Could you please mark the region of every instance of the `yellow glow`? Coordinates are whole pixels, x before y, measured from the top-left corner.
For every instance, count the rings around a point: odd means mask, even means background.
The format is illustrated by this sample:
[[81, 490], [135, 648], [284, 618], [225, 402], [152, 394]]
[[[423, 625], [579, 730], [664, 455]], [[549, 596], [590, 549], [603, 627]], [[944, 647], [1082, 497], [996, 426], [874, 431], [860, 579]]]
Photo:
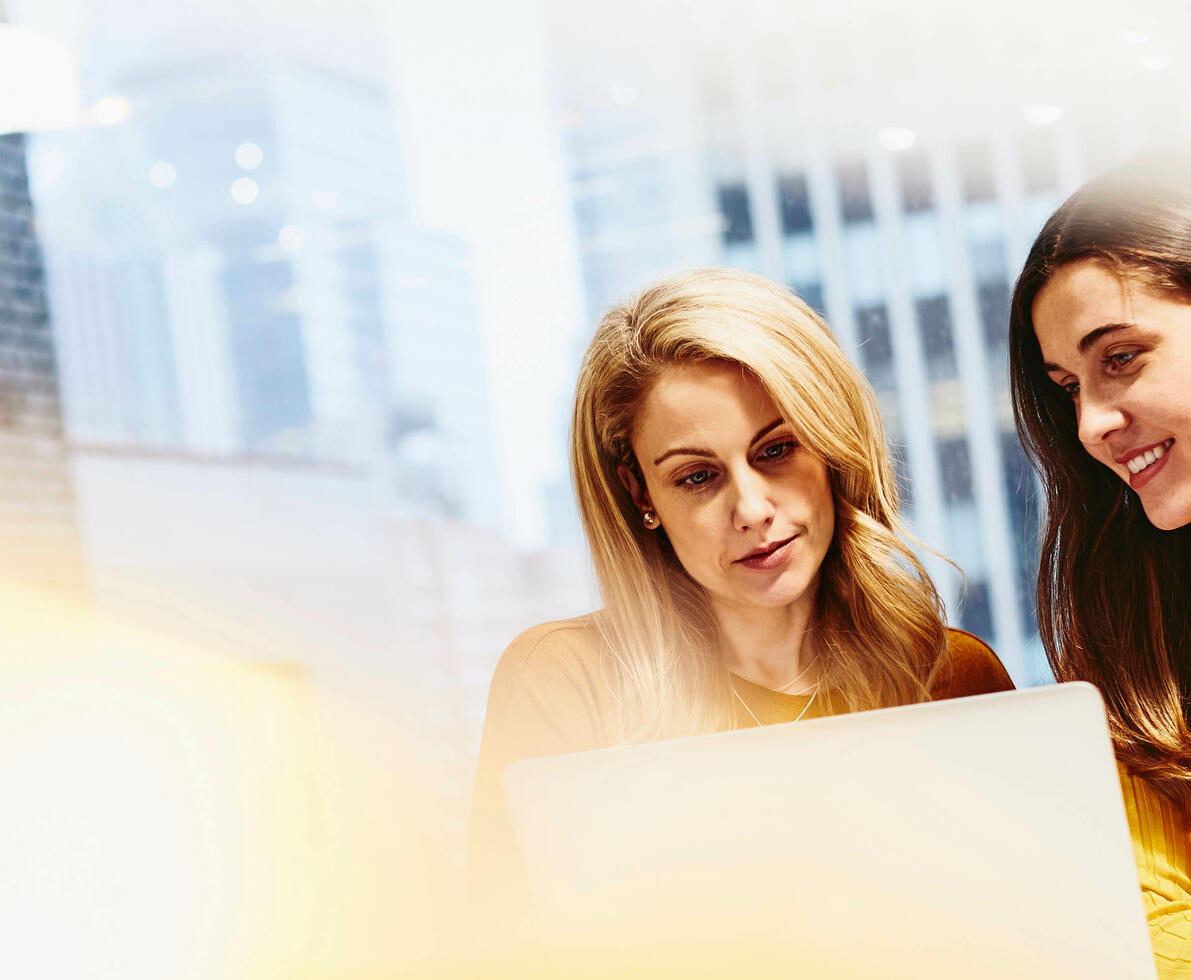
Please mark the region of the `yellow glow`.
[[188, 976], [242, 978], [366, 976], [428, 960], [444, 947], [448, 873], [424, 826], [427, 779], [410, 764], [396, 721], [317, 688], [299, 665], [246, 663], [193, 648], [177, 637], [134, 630], [77, 607], [12, 588], [0, 589], [0, 767], [6, 803], [0, 810], [0, 859], [5, 869], [5, 888], [0, 891], [0, 959], [5, 975], [125, 980]]

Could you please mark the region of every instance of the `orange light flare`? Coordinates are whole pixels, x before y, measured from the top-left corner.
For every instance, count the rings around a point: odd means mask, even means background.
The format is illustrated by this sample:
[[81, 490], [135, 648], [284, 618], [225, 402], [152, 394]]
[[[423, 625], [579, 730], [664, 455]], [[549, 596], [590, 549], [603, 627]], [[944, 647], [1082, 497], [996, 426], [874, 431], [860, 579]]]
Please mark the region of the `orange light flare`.
[[249, 663], [193, 646], [176, 636], [130, 628], [83, 606], [11, 586], [0, 588], [0, 748], [0, 865], [6, 870], [0, 896], [0, 973], [6, 976], [117, 978], [251, 978], [391, 975], [438, 958], [446, 941], [451, 891], [447, 864], [426, 828], [433, 802], [426, 771], [413, 763], [408, 740], [392, 717], [312, 684], [301, 666]]

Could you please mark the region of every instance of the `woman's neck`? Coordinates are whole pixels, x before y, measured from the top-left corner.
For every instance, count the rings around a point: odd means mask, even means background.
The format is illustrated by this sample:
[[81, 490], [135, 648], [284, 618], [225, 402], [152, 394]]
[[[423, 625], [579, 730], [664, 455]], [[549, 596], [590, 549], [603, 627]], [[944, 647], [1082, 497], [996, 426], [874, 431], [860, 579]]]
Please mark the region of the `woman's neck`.
[[813, 637], [814, 606], [812, 602], [799, 602], [780, 607], [714, 607], [720, 631], [722, 655], [729, 670], [750, 682], [775, 690], [781, 689], [797, 679], [790, 693], [799, 693], [816, 683], [819, 669], [815, 663], [816, 647]]

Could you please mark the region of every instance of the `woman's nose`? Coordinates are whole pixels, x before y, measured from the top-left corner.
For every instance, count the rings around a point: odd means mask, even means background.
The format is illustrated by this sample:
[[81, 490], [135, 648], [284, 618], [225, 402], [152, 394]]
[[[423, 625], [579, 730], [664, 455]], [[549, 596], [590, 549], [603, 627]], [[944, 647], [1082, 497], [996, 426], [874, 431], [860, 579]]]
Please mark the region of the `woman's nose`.
[[736, 479], [736, 496], [733, 515], [733, 522], [738, 531], [763, 526], [773, 518], [775, 510], [769, 491], [768, 483], [760, 474], [750, 472]]
[[1110, 435], [1128, 424], [1128, 416], [1116, 398], [1093, 391], [1081, 390], [1077, 411], [1078, 423], [1078, 436], [1081, 443], [1090, 451], [1100, 448]]

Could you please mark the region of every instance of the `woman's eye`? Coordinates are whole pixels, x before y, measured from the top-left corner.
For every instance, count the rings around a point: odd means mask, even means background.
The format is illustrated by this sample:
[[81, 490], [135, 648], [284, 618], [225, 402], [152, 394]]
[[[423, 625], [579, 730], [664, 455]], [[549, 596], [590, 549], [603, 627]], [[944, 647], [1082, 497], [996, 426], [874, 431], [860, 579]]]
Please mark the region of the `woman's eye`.
[[1127, 351], [1108, 355], [1105, 359], [1106, 365], [1119, 368], [1127, 366], [1137, 357], [1138, 351]]
[[1061, 385], [1062, 389], [1069, 397], [1074, 398], [1078, 396], [1080, 388], [1080, 382], [1072, 382], [1067, 384]]
[[779, 459], [793, 452], [797, 447], [797, 443], [793, 441], [785, 441], [787, 442], [775, 443], [764, 448], [759, 455], [760, 459], [770, 461]]
[[677, 481], [679, 486], [700, 486], [705, 484], [711, 479], [711, 471], [705, 470], [700, 470], [692, 473], [688, 474]]

